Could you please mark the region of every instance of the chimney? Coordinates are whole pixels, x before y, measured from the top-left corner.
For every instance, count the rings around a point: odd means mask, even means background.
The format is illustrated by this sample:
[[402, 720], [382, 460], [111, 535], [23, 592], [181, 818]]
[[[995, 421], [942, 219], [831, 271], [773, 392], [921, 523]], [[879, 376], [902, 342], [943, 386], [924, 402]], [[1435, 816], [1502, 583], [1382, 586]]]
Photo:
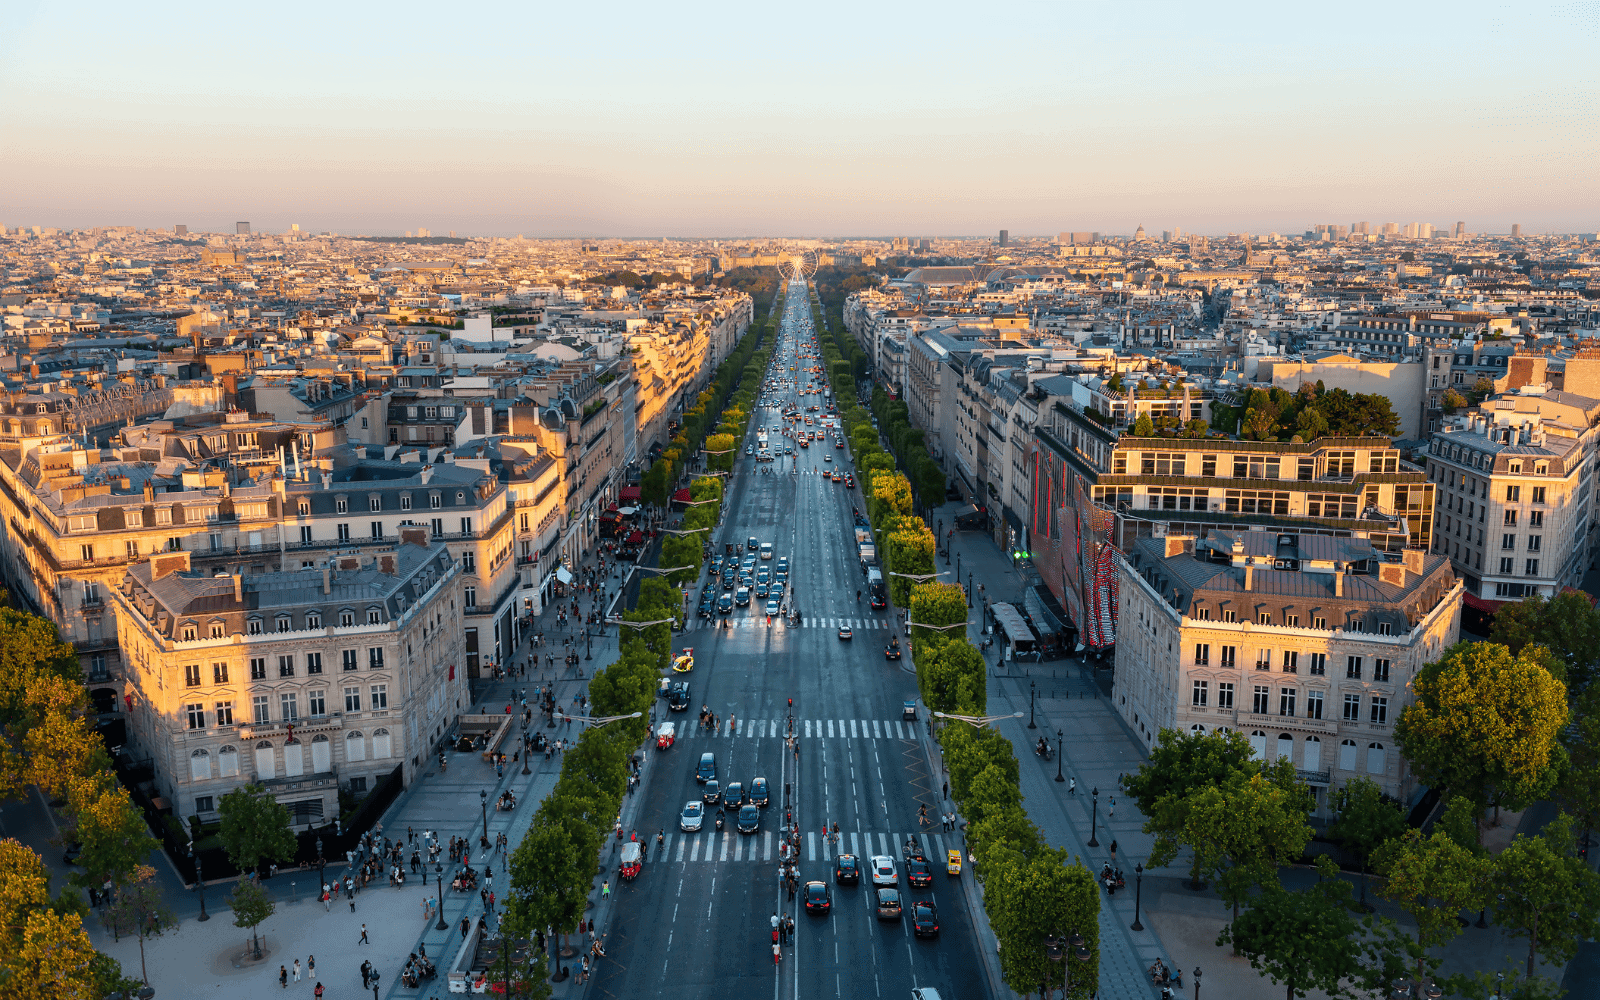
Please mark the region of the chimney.
[[1402, 551], [1403, 565], [1408, 572], [1420, 575], [1423, 571], [1425, 554], [1422, 550], [1409, 548]]
[[1250, 592], [1253, 588], [1253, 565], [1247, 563], [1245, 567], [1244, 586], [1245, 591]]
[[1247, 561], [1244, 551], [1244, 546], [1242, 538], [1235, 537], [1232, 544], [1231, 564], [1237, 566], [1246, 565]]
[[432, 464], [425, 464], [420, 472], [421, 484], [426, 485], [430, 482], [433, 472], [433, 468]]
[[331, 562], [324, 562], [322, 566], [322, 592], [325, 596], [331, 594]]
[[236, 603], [243, 603], [243, 594], [242, 575], [233, 573], [232, 578], [234, 592], [234, 596]]
[[1336, 563], [1336, 568], [1334, 572], [1334, 592], [1336, 597], [1343, 597], [1343, 585], [1344, 573], [1342, 567], [1343, 563]]
[[320, 477], [322, 485], [322, 489], [327, 490], [331, 489], [331, 474], [327, 472], [323, 472]]
[[147, 479], [143, 488], [144, 498], [146, 503], [153, 503], [155, 496], [153, 483]]

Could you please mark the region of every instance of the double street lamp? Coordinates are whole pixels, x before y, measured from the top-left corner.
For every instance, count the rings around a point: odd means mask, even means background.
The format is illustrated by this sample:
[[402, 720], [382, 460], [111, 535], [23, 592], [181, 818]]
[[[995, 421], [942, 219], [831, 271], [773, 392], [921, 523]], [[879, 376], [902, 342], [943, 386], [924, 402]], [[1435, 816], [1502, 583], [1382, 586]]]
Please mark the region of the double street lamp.
[[1097, 786], [1091, 789], [1091, 794], [1093, 798], [1091, 836], [1086, 845], [1090, 847], [1098, 847], [1097, 835], [1097, 823], [1098, 791]]
[[[201, 911], [198, 920], [203, 922], [210, 919], [206, 910], [205, 891], [205, 885], [202, 872], [201, 858], [195, 850], [194, 842], [190, 840], [188, 847], [188, 856], [194, 863], [197, 887], [199, 891]], [[320, 860], [321, 849], [319, 837], [318, 846]]]
[[[1070, 996], [1071, 969], [1073, 963], [1065, 961], [1069, 956], [1078, 962], [1087, 963], [1092, 956], [1086, 945], [1086, 940], [1079, 932], [1073, 931], [1070, 936], [1048, 935], [1043, 939], [1047, 956], [1051, 962], [1063, 964], [1063, 996]], [[1047, 982], [1042, 984], [1041, 996], [1047, 996], [1051, 985]]]
[[437, 922], [434, 929], [436, 930], [445, 931], [449, 929], [443, 917], [443, 905], [442, 882], [443, 867], [441, 863], [435, 863], [436, 884], [438, 895], [438, 900], [439, 913]]

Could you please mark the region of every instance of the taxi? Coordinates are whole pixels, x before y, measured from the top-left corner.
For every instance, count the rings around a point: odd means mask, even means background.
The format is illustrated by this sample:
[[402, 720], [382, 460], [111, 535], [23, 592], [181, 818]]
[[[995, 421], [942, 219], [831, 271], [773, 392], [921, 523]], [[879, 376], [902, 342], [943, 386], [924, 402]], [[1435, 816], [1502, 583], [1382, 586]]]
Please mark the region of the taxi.
[[692, 671], [694, 664], [694, 652], [692, 648], [685, 648], [679, 655], [675, 657], [672, 664], [673, 672], [684, 673]]

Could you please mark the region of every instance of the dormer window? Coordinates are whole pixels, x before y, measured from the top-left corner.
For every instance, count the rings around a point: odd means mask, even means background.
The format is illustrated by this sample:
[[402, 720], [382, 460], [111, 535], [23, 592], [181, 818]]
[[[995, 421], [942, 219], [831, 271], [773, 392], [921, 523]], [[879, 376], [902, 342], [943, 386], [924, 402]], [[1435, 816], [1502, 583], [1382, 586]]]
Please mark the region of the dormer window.
[[247, 633], [251, 635], [257, 635], [262, 633], [262, 620], [257, 617], [251, 617], [247, 622]]
[[412, 498], [410, 494], [401, 494], [399, 499], [400, 503], [400, 509], [404, 511], [412, 510]]
[[367, 624], [372, 625], [376, 625], [381, 624], [381, 610], [376, 608], [370, 608], [367, 612]]
[[337, 496], [335, 500], [336, 513], [348, 513], [348, 498], [344, 496]]
[[220, 623], [212, 623], [209, 628], [210, 638], [215, 639], [220, 639], [224, 638], [224, 625]]
[[369, 498], [369, 510], [374, 512], [382, 510], [382, 500], [381, 495], [371, 495]]
[[350, 627], [354, 625], [354, 614], [353, 609], [342, 609], [339, 613], [340, 623], [341, 627]]
[[276, 631], [281, 633], [291, 631], [292, 627], [292, 620], [290, 616], [286, 614], [282, 614], [276, 617]]
[[306, 620], [306, 625], [308, 629], [320, 629], [322, 626], [322, 620], [319, 612], [313, 611], [307, 613]]
[[298, 501], [297, 508], [299, 516], [306, 516], [310, 514], [310, 505], [308, 500], [302, 499]]
[[194, 641], [197, 637], [197, 626], [194, 622], [184, 623], [181, 627], [181, 637], [183, 641]]
[[440, 509], [442, 505], [442, 498], [441, 494], [437, 492], [432, 492], [429, 497], [429, 505], [431, 509]]
[[465, 493], [461, 491], [458, 491], [456, 499], [456, 503], [463, 506], [466, 502]]

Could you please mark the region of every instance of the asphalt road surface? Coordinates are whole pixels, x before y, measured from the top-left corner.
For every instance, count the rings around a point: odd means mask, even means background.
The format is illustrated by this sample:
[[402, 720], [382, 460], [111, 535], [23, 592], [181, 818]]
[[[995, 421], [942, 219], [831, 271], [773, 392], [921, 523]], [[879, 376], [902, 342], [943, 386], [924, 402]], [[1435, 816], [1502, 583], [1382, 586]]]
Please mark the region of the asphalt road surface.
[[[904, 720], [903, 703], [918, 696], [908, 660], [884, 660], [897, 612], [870, 609], [854, 547], [851, 507], [863, 505], [859, 493], [819, 473], [851, 465], [830, 438], [763, 466], [740, 450], [722, 528], [714, 535], [713, 551], [744, 542], [751, 536], [774, 543], [775, 558], [789, 557], [791, 595], [805, 617], [798, 629], [765, 617], [762, 600], [735, 611], [732, 630], [693, 617], [700, 584], [690, 590], [691, 628], [675, 644], [695, 649], [692, 670], [690, 710], [672, 714], [681, 736], [658, 763], [641, 810], [637, 833], [651, 846], [640, 878], [617, 887], [605, 961], [593, 982], [599, 996], [672, 995], [683, 1000], [710, 998], [907, 998], [912, 987], [936, 987], [946, 1000], [988, 996], [963, 893], [970, 870], [955, 878], [945, 872], [945, 849], [960, 847], [959, 835], [940, 831], [940, 783], [930, 779], [920, 741], [927, 719]], [[731, 811], [724, 831], [715, 831], [713, 808], [699, 833], [683, 833], [677, 822], [686, 802], [702, 797], [695, 766], [706, 751], [714, 754], [721, 784], [766, 777], [773, 795], [756, 834], [739, 834]], [[899, 919], [879, 921], [869, 875], [857, 885], [835, 885], [833, 855], [840, 851], [860, 856], [864, 870], [872, 855], [893, 855], [905, 912]], [[790, 808], [801, 833], [799, 881], [823, 880], [833, 892], [828, 916], [809, 916], [778, 881], [781, 831]], [[804, 286], [791, 286], [779, 338], [783, 368], [822, 364], [820, 358], [792, 357], [812, 333]], [[935, 872], [932, 886], [913, 890], [905, 879], [904, 844], [916, 835]], [[921, 939], [913, 935], [909, 904], [923, 898], [938, 905], [940, 935]], [[775, 966], [769, 925], [773, 912], [792, 914], [797, 933]], [[786, 426], [779, 409], [762, 407], [751, 422], [750, 443], [759, 427]], [[788, 403], [825, 410], [822, 394], [801, 396], [786, 388], [771, 398]], [[696, 725], [701, 704], [721, 717], [720, 733]], [[822, 838], [825, 823], [840, 827], [837, 849]], [[787, 742], [791, 699], [796, 755]], [[853, 640], [838, 638], [839, 622], [853, 626]], [[930, 823], [919, 826], [918, 808], [926, 804]], [[808, 375], [783, 371], [804, 389]], [[777, 447], [794, 446], [791, 438], [774, 436]], [[665, 832], [664, 850], [653, 844], [658, 830]], [[661, 698], [656, 719], [670, 716]]]

